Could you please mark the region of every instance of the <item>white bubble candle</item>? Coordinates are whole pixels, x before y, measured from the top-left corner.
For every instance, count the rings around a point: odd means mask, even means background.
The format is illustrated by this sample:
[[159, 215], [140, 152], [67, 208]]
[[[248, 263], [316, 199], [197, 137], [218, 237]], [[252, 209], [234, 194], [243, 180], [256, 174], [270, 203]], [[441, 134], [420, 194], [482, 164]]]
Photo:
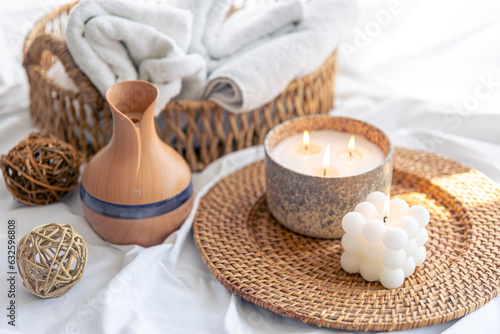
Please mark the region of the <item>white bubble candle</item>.
[[380, 281], [385, 288], [392, 289], [400, 287], [403, 283], [405, 278], [413, 274], [417, 266], [422, 264], [426, 258], [426, 251], [425, 244], [428, 238], [426, 227], [430, 219], [429, 211], [424, 207], [419, 205], [410, 207], [404, 200], [397, 198], [390, 200], [383, 192], [373, 192], [367, 196], [366, 201], [359, 203], [352, 212], [347, 213], [342, 219], [342, 227], [345, 233], [341, 240], [344, 251], [341, 257], [341, 266], [347, 273], [360, 273], [363, 278], [368, 281]]

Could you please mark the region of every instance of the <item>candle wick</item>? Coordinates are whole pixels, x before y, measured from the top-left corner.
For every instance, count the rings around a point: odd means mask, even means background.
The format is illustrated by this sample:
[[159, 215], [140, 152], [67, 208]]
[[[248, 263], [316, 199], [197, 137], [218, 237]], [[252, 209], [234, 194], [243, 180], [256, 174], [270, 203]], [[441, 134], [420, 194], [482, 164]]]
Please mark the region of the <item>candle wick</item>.
[[384, 215], [383, 222], [386, 223], [387, 219], [388, 219], [387, 214], [385, 217]]
[[305, 145], [305, 151], [309, 150], [308, 149], [308, 145]]
[[326, 177], [326, 168], [323, 168], [323, 173], [324, 171], [323, 176], [324, 177]]
[[349, 158], [352, 159], [353, 153], [350, 149], [349, 152]]

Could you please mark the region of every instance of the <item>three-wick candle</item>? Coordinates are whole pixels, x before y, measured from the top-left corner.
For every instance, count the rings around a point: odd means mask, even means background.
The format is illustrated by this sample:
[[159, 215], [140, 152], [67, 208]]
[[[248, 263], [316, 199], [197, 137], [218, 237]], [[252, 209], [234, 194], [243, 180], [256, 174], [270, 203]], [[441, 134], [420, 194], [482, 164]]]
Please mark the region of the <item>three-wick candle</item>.
[[[276, 220], [291, 230], [311, 237], [332, 238], [340, 238], [344, 233], [341, 224], [343, 216], [354, 209], [355, 205], [365, 199], [368, 194], [374, 191], [389, 192], [392, 175], [392, 146], [388, 137], [379, 129], [365, 122], [349, 118], [324, 115], [316, 115], [298, 118], [283, 122], [269, 132], [264, 143], [265, 153], [266, 197], [269, 210]], [[354, 147], [348, 147], [351, 136], [355, 142]], [[308, 131], [309, 138], [304, 139], [304, 130]]]
[[[372, 170], [383, 163], [386, 158], [386, 156], [380, 147], [367, 139], [362, 135], [358, 134], [354, 136], [350, 133], [332, 130], [318, 130], [316, 131], [309, 131], [307, 136], [301, 133], [286, 138], [277, 144], [270, 154], [273, 159], [285, 167], [295, 172], [310, 175], [328, 177], [342, 177], [356, 175]], [[353, 143], [355, 138], [355, 147], [349, 150], [349, 142]], [[304, 137], [308, 138], [308, 142], [304, 143]], [[327, 169], [327, 173], [323, 174], [323, 169]], [[331, 152], [326, 148], [329, 144]]]

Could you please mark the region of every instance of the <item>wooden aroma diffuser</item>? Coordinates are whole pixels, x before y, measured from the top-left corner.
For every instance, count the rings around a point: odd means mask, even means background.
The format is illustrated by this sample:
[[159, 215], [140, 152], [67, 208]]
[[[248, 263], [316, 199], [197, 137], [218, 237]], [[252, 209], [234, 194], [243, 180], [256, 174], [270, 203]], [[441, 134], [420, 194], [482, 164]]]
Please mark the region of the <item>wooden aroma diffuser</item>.
[[80, 194], [85, 215], [97, 233], [112, 243], [121, 244], [135, 243], [144, 246], [151, 246], [161, 243], [169, 234], [178, 229], [189, 213], [192, 206], [192, 187], [190, 170], [186, 162], [177, 152], [160, 140], [155, 129], [154, 116], [154, 109], [158, 94], [158, 90], [153, 84], [142, 81], [124, 81], [112, 85], [106, 92], [106, 99], [112, 111], [113, 123], [113, 131], [111, 141], [91, 159], [83, 174]]

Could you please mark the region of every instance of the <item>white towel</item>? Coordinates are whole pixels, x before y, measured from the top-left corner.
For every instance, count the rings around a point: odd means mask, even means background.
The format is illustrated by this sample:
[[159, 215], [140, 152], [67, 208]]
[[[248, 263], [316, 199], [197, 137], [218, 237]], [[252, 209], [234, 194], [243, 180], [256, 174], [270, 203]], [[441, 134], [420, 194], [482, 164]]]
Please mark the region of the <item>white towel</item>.
[[230, 56], [246, 48], [251, 48], [255, 42], [261, 43], [266, 39], [270, 39], [275, 36], [291, 30], [303, 17], [303, 8], [304, 4], [298, 0], [272, 3], [253, 7], [243, 8], [235, 12], [224, 21], [219, 30], [209, 33], [204, 36], [204, 41], [212, 58], [218, 59]]
[[209, 68], [214, 68], [225, 62], [225, 58], [232, 56], [236, 53], [255, 46], [292, 29], [303, 17], [303, 2], [299, 0], [282, 1], [274, 3], [261, 3], [256, 6], [248, 6], [239, 9], [227, 17], [232, 8], [231, 1], [225, 0], [177, 0], [172, 2], [172, 5], [188, 10], [193, 13], [193, 33], [189, 53], [197, 53], [205, 57], [209, 64]]
[[356, 5], [350, 0], [313, 0], [306, 4], [304, 18], [293, 30], [267, 40], [250, 49], [246, 48], [241, 52], [237, 52], [223, 63], [210, 74], [203, 93], [203, 98], [211, 100], [233, 112], [241, 112], [251, 110], [261, 106], [275, 98], [293, 80], [304, 76], [316, 70], [336, 48], [347, 30], [352, 29], [355, 22]]
[[191, 42], [192, 14], [188, 11], [168, 5], [148, 4], [119, 0], [83, 0], [70, 11], [66, 32], [68, 48], [75, 62], [102, 94], [114, 83], [125, 80], [146, 80], [155, 84], [161, 92], [155, 110], [156, 116], [169, 100], [180, 93], [183, 79], [189, 83], [182, 91], [182, 99], [195, 100], [199, 98], [206, 76], [206, 62], [203, 57], [197, 54], [185, 54]]
[[231, 8], [231, 2], [227, 0], [177, 0], [172, 2], [172, 5], [190, 11], [193, 15], [192, 37], [190, 46], [189, 47], [189, 53], [197, 53], [203, 56], [208, 60], [210, 58], [207, 47], [204, 42], [205, 36], [211, 36], [216, 34]]

